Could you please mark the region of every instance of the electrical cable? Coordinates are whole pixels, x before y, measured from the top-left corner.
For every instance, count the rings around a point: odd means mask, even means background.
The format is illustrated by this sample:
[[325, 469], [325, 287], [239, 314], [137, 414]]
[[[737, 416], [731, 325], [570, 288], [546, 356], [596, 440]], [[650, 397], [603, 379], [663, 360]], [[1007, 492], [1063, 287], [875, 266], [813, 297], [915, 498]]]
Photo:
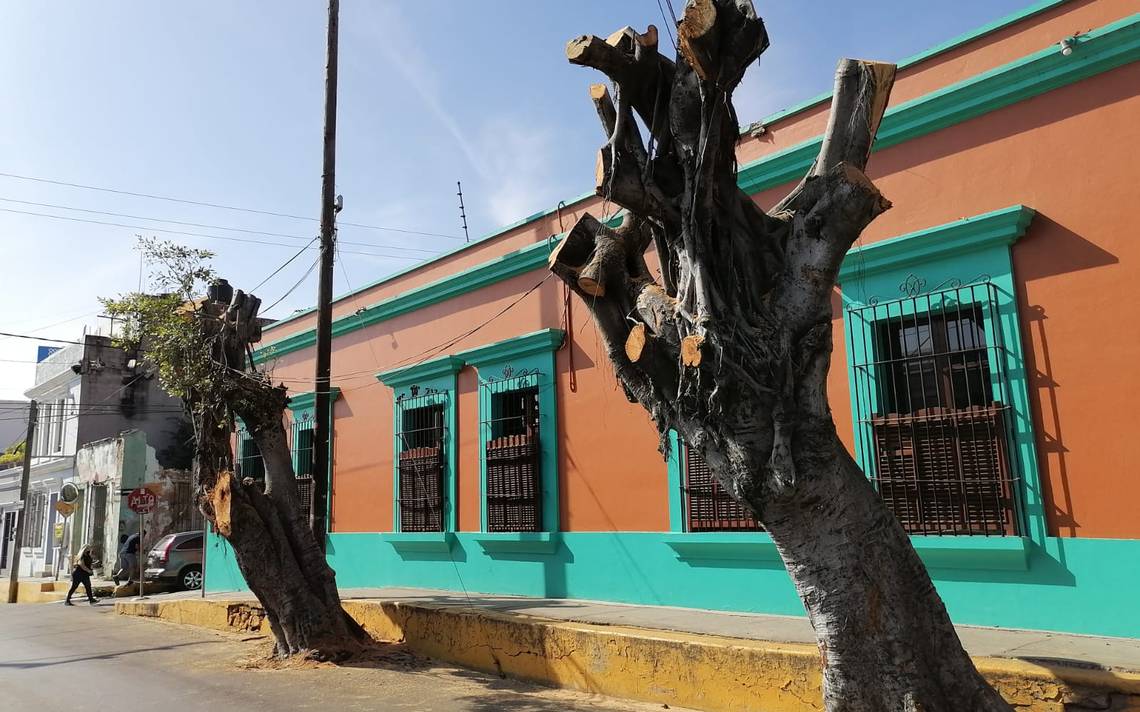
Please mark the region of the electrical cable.
[[83, 342], [68, 340], [56, 339], [44, 337], [36, 336], [29, 334], [21, 334], [5, 332], [0, 332], [0, 337], [11, 338], [21, 338], [25, 339], [75, 345], [82, 345]]
[[[220, 230], [273, 237], [278, 237], [295, 240], [309, 240], [302, 235], [255, 230], [211, 224], [184, 221], [81, 208], [60, 204], [36, 202], [0, 197], [0, 201], [38, 207], [58, 209], [114, 217], [152, 221], [192, 227]], [[432, 255], [437, 254], [439, 250], [406, 247], [398, 245], [353, 241], [345, 241], [345, 244], [368, 247], [426, 253]]]
[[[317, 218], [249, 208], [136, 192], [42, 178], [4, 172], [0, 172], [0, 176], [10, 178], [62, 186], [130, 196], [241, 212], [316, 222]], [[365, 224], [344, 222], [339, 225], [376, 230], [463, 240], [460, 236], [390, 227]]]
[[255, 286], [249, 293], [253, 293], [275, 276], [307, 250], [311, 245], [319, 239], [319, 236], [313, 238], [308, 244], [303, 247], [295, 254]]
[[302, 284], [312, 273], [320, 261], [319, 255], [318, 257], [302, 277], [283, 295], [269, 306], [259, 312], [263, 314], [268, 312], [278, 305]]
[[[165, 229], [151, 226], [143, 226], [73, 217], [4, 208], [0, 208], [0, 212], [10, 213], [83, 223], [126, 228], [136, 230], [188, 236], [227, 241], [281, 247], [294, 247], [294, 245], [287, 245], [280, 243], [244, 238], [220, 236], [194, 232]], [[367, 256], [418, 261], [424, 258], [404, 255], [396, 255], [357, 251], [344, 251], [347, 253]]]

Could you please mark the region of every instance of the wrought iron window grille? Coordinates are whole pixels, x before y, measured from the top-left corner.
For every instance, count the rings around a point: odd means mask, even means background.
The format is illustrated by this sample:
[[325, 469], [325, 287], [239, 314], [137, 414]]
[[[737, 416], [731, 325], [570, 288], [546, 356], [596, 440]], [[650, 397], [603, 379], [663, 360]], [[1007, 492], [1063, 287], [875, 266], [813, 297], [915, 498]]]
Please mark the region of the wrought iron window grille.
[[754, 519], [749, 511], [722, 488], [699, 453], [678, 438], [682, 468], [682, 493], [686, 517], [686, 530], [692, 532], [747, 531], [763, 531], [762, 525]]
[[951, 279], [926, 292], [926, 281], [912, 274], [899, 286], [904, 297], [885, 302], [876, 300], [847, 309], [848, 338], [853, 361], [856, 434], [864, 468], [877, 490], [909, 534], [1006, 536], [1018, 534], [1018, 473], [1012, 436], [1005, 348], [1001, 338], [997, 287], [984, 275], [968, 282]]
[[412, 532], [444, 531], [444, 488], [443, 484], [446, 456], [444, 449], [446, 430], [445, 422], [448, 394], [444, 391], [412, 387], [411, 395], [398, 397], [397, 441], [399, 449], [397, 457], [399, 523], [401, 531]]
[[250, 478], [257, 481], [265, 481], [265, 472], [263, 458], [253, 436], [244, 427], [238, 429], [238, 445], [239, 449], [238, 462], [238, 475], [241, 479]]
[[315, 421], [311, 412], [306, 411], [297, 416], [291, 425], [291, 438], [293, 461], [295, 465], [295, 474], [300, 511], [307, 516], [311, 515], [313, 491], [314, 454]]
[[482, 396], [487, 404], [486, 417], [481, 424], [485, 437], [485, 453], [487, 530], [491, 532], [536, 532], [542, 530], [542, 494], [540, 426], [542, 416], [539, 397], [541, 373], [535, 369], [516, 371], [507, 365], [499, 378], [486, 378], [481, 382]]

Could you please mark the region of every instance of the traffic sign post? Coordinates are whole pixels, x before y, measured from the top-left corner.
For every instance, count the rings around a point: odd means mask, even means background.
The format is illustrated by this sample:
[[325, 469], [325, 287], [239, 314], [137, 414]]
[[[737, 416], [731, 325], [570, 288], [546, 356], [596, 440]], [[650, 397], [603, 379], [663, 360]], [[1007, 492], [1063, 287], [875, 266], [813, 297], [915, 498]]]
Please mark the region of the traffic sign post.
[[143, 555], [144, 515], [151, 512], [157, 507], [157, 497], [149, 490], [144, 487], [140, 487], [133, 490], [128, 494], [127, 501], [128, 507], [138, 514], [139, 524], [138, 558], [139, 574], [138, 578], [139, 588], [138, 600], [146, 598], [144, 590], [144, 570], [145, 560]]

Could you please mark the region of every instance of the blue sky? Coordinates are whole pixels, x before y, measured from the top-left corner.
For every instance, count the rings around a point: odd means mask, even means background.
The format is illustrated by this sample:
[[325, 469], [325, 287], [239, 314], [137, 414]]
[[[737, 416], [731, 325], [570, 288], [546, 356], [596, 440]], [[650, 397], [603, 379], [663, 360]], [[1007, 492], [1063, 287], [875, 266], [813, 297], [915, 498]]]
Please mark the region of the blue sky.
[[[326, 7], [319, 0], [156, 2], [63, 0], [54, 3], [6, 2], [0, 18], [0, 173], [305, 216], [318, 216]], [[461, 235], [454, 182], [461, 179], [473, 238], [590, 189], [596, 149], [603, 140], [585, 90], [600, 75], [565, 63], [565, 40], [584, 33], [605, 35], [621, 26], [665, 25], [656, 0], [554, 2], [513, 0], [416, 2], [342, 0], [337, 185], [346, 202], [341, 221], [454, 236]], [[140, 277], [135, 234], [154, 234], [215, 250], [217, 270], [240, 287], [258, 283], [317, 233], [316, 222], [189, 205], [0, 176], [0, 242], [4, 276], [0, 293], [0, 331], [73, 339], [99, 325], [97, 297], [134, 290]], [[1020, 8], [1029, 0], [961, 0], [952, 4], [891, 0], [864, 2], [756, 2], [773, 42], [735, 96], [742, 124], [829, 89], [836, 60], [844, 55], [896, 61]], [[456, 239], [345, 226], [340, 229], [345, 268], [336, 270], [337, 294], [460, 244]], [[308, 251], [258, 291], [267, 305], [302, 283], [267, 315], [280, 317], [313, 304], [315, 273], [302, 281], [317, 255]], [[0, 398], [18, 398], [32, 383], [36, 341], [0, 337]], [[155, 232], [155, 228], [277, 243], [265, 245]], [[27, 212], [117, 223], [113, 226], [53, 219]], [[184, 226], [142, 217], [197, 223], [211, 227]]]

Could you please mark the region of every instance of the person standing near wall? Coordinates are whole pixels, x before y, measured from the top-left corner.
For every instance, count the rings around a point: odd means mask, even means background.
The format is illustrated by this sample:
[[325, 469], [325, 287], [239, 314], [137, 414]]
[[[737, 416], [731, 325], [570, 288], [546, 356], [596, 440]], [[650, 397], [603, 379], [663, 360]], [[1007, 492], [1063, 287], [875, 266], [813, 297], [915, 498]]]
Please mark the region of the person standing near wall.
[[63, 605], [72, 606], [71, 598], [81, 583], [85, 590], [89, 604], [96, 605], [97, 601], [92, 592], [91, 579], [94, 564], [90, 544], [85, 544], [77, 557], [72, 573], [72, 583]]

